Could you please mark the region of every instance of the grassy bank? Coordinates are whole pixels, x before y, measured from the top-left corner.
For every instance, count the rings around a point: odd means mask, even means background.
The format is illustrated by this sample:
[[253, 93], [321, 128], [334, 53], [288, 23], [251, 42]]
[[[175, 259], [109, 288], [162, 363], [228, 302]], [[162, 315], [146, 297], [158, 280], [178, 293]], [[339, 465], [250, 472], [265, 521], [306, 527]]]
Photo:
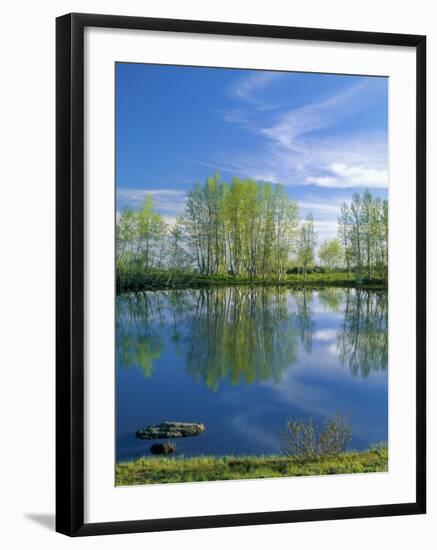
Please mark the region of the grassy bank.
[[247, 278], [237, 277], [229, 275], [211, 276], [189, 273], [178, 273], [170, 276], [166, 273], [155, 273], [133, 272], [124, 273], [119, 270], [117, 274], [117, 291], [129, 291], [196, 288], [202, 288], [238, 285], [265, 286], [312, 287], [334, 286], [343, 287], [354, 287], [376, 289], [383, 289], [387, 287], [387, 281], [381, 278], [365, 279], [358, 283], [352, 275], [349, 279], [347, 273], [342, 272], [316, 273], [308, 273], [305, 278], [301, 275], [295, 274], [288, 274], [284, 279]]
[[319, 459], [310, 461], [299, 461], [280, 456], [236, 456], [216, 457], [206, 456], [186, 458], [182, 457], [163, 458], [145, 457], [129, 462], [121, 462], [116, 465], [116, 486], [163, 483], [190, 482], [241, 479], [251, 479], [332, 474], [343, 474], [387, 471], [388, 465], [388, 452], [387, 447], [376, 447], [366, 451], [345, 453], [336, 457]]

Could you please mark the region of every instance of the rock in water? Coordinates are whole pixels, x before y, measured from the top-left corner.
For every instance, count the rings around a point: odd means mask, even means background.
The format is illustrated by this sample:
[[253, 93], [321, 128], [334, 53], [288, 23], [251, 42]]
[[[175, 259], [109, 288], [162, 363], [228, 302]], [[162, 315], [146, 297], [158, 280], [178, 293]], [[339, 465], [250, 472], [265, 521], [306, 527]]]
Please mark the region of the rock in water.
[[173, 444], [163, 444], [157, 443], [159, 444], [154, 444], [150, 447], [150, 451], [152, 454], [159, 455], [163, 454], [166, 455], [171, 454], [176, 450], [176, 446]]
[[205, 431], [205, 427], [203, 423], [197, 423], [175, 422], [167, 421], [159, 424], [148, 426], [136, 432], [136, 437], [142, 439], [169, 439], [187, 437], [199, 435]]

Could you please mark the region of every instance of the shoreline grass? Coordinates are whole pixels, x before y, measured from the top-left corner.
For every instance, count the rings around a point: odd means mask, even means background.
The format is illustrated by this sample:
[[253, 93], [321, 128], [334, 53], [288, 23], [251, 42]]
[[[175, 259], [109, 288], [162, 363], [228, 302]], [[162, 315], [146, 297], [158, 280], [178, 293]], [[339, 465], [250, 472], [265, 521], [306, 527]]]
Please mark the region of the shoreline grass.
[[360, 283], [353, 278], [348, 278], [347, 273], [342, 272], [322, 273], [308, 273], [305, 278], [301, 275], [295, 274], [289, 274], [283, 279], [247, 278], [237, 277], [229, 275], [211, 276], [189, 273], [178, 273], [170, 276], [166, 273], [147, 273], [136, 272], [132, 273], [117, 273], [117, 292], [124, 292], [154, 290], [180, 289], [213, 288], [227, 286], [281, 286], [297, 288], [318, 287], [328, 286], [333, 287], [344, 287], [368, 289], [387, 289], [387, 280], [380, 278], [364, 279]]
[[135, 460], [117, 463], [115, 472], [116, 476], [116, 486], [140, 485], [145, 484], [189, 482], [224, 480], [254, 479], [284, 477], [343, 474], [377, 472], [384, 472], [388, 470], [388, 448], [384, 446], [376, 446], [365, 451], [355, 452], [347, 452], [334, 457], [325, 457], [312, 460], [305, 460], [291, 459], [281, 455], [261, 456], [229, 456], [217, 457], [211, 456], [187, 457], [142, 457]]

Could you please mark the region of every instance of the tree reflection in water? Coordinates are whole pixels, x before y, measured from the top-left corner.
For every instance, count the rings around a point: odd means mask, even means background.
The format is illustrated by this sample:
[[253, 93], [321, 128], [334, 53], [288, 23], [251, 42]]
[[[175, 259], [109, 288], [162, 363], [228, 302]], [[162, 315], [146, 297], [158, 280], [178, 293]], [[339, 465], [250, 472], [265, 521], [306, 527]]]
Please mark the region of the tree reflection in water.
[[306, 353], [311, 353], [315, 326], [312, 310], [315, 294], [325, 309], [344, 316], [337, 334], [337, 347], [340, 362], [349, 366], [353, 375], [367, 376], [372, 371], [385, 370], [387, 365], [387, 293], [383, 292], [348, 289], [322, 289], [316, 293], [309, 290], [295, 290], [282, 287], [261, 287], [238, 286], [234, 287], [189, 290], [177, 290], [124, 294], [117, 298], [117, 319], [116, 326], [118, 363], [126, 367], [138, 366], [148, 378], [153, 374], [153, 367], [165, 349], [169, 339], [176, 354], [183, 358], [187, 369], [197, 381], [203, 380], [211, 389], [216, 390], [221, 381], [250, 384], [256, 381], [280, 381], [284, 371], [296, 362], [300, 341]]
[[117, 364], [121, 365], [126, 368], [137, 367], [142, 370], [146, 378], [150, 378], [153, 373], [154, 362], [160, 357], [165, 347], [165, 339], [160, 327], [160, 323], [153, 322], [160, 313], [160, 308], [155, 296], [150, 293], [130, 293], [117, 298], [116, 303], [116, 350]]
[[295, 328], [295, 315], [287, 302], [289, 294], [285, 288], [247, 287], [232, 287], [215, 290], [203, 290], [198, 293], [195, 314], [188, 320], [188, 332], [186, 341], [187, 361], [187, 368], [197, 380], [203, 379], [210, 388], [217, 389], [220, 380], [228, 379], [232, 384], [272, 380], [278, 382], [284, 369], [296, 362], [297, 354], [297, 334]]
[[324, 307], [325, 311], [331, 311], [337, 313], [341, 311], [341, 308], [345, 300], [346, 294], [349, 289], [337, 287], [326, 287], [318, 290], [317, 294], [320, 302]]
[[337, 337], [337, 344], [339, 352], [340, 361], [350, 367], [351, 373], [355, 376], [360, 375], [366, 378], [372, 371], [383, 371], [387, 370], [388, 346], [388, 322], [387, 318], [388, 310], [387, 292], [381, 291], [368, 291], [360, 289], [347, 289], [343, 323]]
[[295, 292], [296, 308], [296, 325], [305, 351], [310, 354], [312, 350], [312, 343], [315, 324], [312, 317], [312, 312], [311, 308], [313, 299], [312, 291], [305, 289]]

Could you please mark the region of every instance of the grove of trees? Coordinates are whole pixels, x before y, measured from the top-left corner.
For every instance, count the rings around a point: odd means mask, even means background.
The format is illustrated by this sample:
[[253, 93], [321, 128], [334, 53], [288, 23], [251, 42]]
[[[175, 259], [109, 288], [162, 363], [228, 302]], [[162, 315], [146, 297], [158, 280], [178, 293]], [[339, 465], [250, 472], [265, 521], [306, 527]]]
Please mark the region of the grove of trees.
[[208, 277], [232, 276], [236, 278], [271, 280], [284, 280], [292, 268], [304, 277], [315, 267], [317, 255], [322, 271], [341, 271], [360, 282], [366, 279], [386, 279], [388, 260], [388, 201], [374, 198], [369, 191], [354, 194], [351, 203], [342, 203], [338, 219], [338, 239], [323, 241], [316, 256], [317, 236], [312, 213], [300, 222], [297, 202], [288, 196], [282, 185], [233, 177], [230, 183], [223, 181], [217, 173], [202, 184], [196, 184], [187, 194], [185, 209], [174, 223], [168, 225], [154, 207], [152, 197], [148, 195], [139, 209], [126, 208], [117, 216], [116, 231], [116, 258], [118, 279], [131, 272], [138, 274], [157, 273], [164, 274], [169, 279], [179, 273], [195, 273]]
[[338, 230], [343, 250], [344, 261], [349, 277], [352, 272], [358, 281], [377, 277], [386, 279], [388, 268], [388, 201], [373, 197], [367, 189], [363, 194], [355, 193], [350, 204], [342, 203], [338, 222]]
[[285, 276], [298, 228], [298, 211], [297, 204], [287, 196], [282, 186], [248, 180], [233, 178], [230, 184], [223, 182], [217, 175], [208, 179], [204, 185], [196, 185], [188, 194], [186, 211], [183, 224], [188, 240], [188, 246], [194, 260], [194, 266], [199, 273], [207, 275], [224, 274], [249, 277], [267, 277], [273, 274], [279, 279]]

